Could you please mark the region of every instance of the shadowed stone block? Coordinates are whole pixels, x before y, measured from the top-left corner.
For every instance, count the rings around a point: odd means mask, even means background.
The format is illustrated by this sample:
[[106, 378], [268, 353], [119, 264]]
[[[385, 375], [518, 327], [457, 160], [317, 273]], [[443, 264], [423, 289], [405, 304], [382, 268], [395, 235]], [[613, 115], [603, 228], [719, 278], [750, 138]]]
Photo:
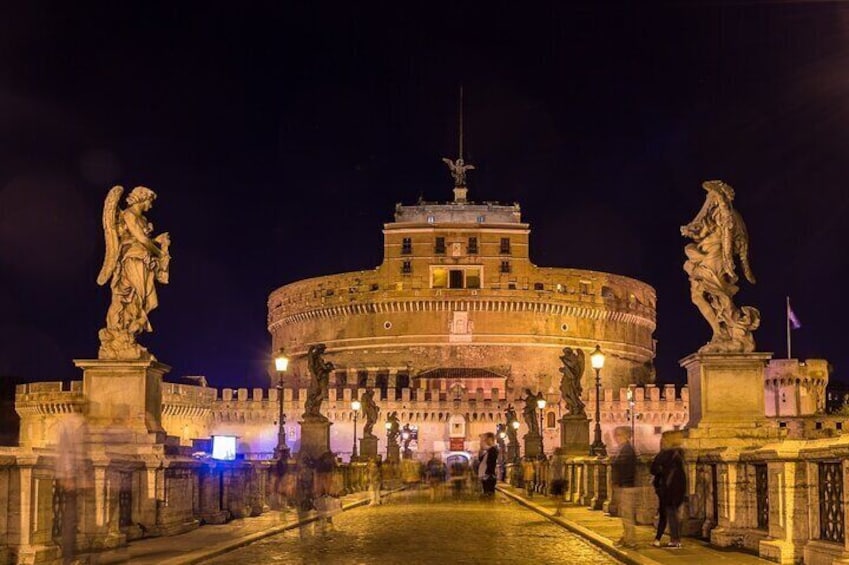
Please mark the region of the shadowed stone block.
[[301, 459], [308, 457], [316, 459], [325, 453], [330, 451], [330, 429], [331, 423], [325, 419], [316, 419], [306, 418], [300, 423], [301, 429], [301, 443], [299, 457]]
[[585, 416], [577, 415], [566, 415], [561, 420], [561, 449], [565, 455], [587, 455], [590, 443], [589, 438], [589, 422]]
[[366, 436], [360, 439], [360, 455], [363, 460], [375, 459], [378, 457], [378, 437], [371, 435], [373, 436]]

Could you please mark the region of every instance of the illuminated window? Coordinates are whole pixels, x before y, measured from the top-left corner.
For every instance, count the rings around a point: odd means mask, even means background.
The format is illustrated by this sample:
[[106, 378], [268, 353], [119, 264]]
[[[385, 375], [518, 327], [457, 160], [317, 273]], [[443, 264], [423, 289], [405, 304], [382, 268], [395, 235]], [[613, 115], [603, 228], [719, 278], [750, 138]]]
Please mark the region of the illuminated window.
[[466, 288], [473, 289], [477, 289], [481, 288], [481, 280], [480, 269], [467, 269], [465, 275], [466, 273]]
[[448, 284], [448, 274], [447, 269], [441, 268], [436, 268], [432, 270], [431, 277], [431, 288], [447, 288]]
[[411, 238], [403, 238], [402, 245], [401, 253], [404, 254], [411, 254], [412, 252], [412, 243]]
[[428, 217], [427, 215], [427, 223], [432, 224], [434, 223], [435, 219], [433, 215], [429, 215]]

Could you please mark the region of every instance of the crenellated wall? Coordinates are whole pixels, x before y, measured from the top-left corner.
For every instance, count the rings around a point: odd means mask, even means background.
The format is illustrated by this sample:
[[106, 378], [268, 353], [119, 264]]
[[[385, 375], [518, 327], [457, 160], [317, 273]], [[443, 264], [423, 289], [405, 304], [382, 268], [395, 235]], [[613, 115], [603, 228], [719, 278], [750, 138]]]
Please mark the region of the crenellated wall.
[[73, 381], [68, 384], [57, 382], [39, 382], [16, 385], [15, 407], [20, 419], [19, 445], [26, 447], [41, 447], [49, 445], [58, 445], [63, 422], [78, 418], [84, 411], [85, 403], [83, 392], [82, 381]]

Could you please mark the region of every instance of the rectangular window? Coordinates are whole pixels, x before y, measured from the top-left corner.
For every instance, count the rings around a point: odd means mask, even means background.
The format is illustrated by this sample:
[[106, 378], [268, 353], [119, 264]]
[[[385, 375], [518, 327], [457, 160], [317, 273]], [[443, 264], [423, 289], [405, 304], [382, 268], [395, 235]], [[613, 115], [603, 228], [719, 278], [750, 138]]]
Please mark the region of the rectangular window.
[[412, 272], [411, 261], [407, 260], [404, 260], [402, 266], [402, 273], [405, 274], [409, 274]]
[[453, 269], [449, 271], [449, 288], [454, 289], [463, 289], [463, 270], [455, 270]]
[[468, 237], [468, 254], [478, 254], [478, 241], [477, 237]]
[[448, 274], [447, 269], [441, 268], [436, 268], [432, 270], [431, 279], [431, 288], [447, 288], [448, 284]]
[[535, 291], [540, 291], [544, 290], [544, 284], [539, 282], [535, 282], [533, 286]]
[[480, 269], [467, 269], [466, 272], [466, 288], [473, 289], [477, 289], [481, 288], [481, 280]]
[[510, 266], [510, 262], [508, 261], [501, 261], [500, 270], [501, 273], [510, 273], [511, 271]]
[[582, 280], [579, 284], [579, 289], [581, 294], [589, 294], [590, 288], [590, 283], [583, 281]]
[[500, 243], [500, 253], [503, 254], [510, 254], [511, 252], [510, 239], [508, 238], [501, 238]]
[[412, 243], [411, 238], [403, 238], [402, 245], [401, 253], [404, 254], [411, 254], [412, 252]]
[[445, 254], [446, 249], [445, 246], [445, 237], [437, 237], [435, 243], [435, 248], [434, 250], [436, 254]]

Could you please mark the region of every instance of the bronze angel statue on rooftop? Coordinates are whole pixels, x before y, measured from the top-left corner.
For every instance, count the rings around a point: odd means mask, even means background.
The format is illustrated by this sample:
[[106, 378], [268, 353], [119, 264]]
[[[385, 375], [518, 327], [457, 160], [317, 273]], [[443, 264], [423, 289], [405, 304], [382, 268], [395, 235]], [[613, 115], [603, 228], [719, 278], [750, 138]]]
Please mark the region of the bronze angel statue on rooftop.
[[745, 278], [751, 283], [755, 283], [748, 256], [749, 240], [745, 225], [739, 213], [733, 208], [734, 188], [720, 180], [705, 181], [702, 186], [707, 192], [706, 200], [694, 220], [681, 228], [682, 235], [694, 241], [685, 247], [686, 261], [683, 268], [689, 276], [691, 285], [691, 299], [708, 322], [713, 332], [712, 340], [698, 350], [703, 353], [753, 352], [755, 348], [752, 332], [760, 325], [760, 313], [756, 308], [748, 306], [738, 308], [733, 302], [734, 295], [738, 292], [736, 268], [738, 262]]
[[151, 209], [156, 195], [151, 189], [141, 186], [135, 187], [126, 199], [126, 208], [120, 209], [119, 202], [124, 190], [122, 186], [114, 186], [109, 192], [105, 200], [102, 219], [105, 239], [105, 256], [103, 265], [97, 278], [97, 283], [102, 286], [109, 281], [112, 293], [111, 303], [106, 316], [106, 327], [99, 331], [100, 342], [99, 359], [139, 359], [152, 357], [146, 348], [137, 343], [136, 338], [140, 333], [153, 331], [148, 314], [158, 306], [156, 283], [165, 284], [169, 283], [170, 252], [170, 235], [166, 232], [152, 238], [153, 226], [143, 215]]
[[466, 171], [475, 169], [475, 166], [470, 164], [466, 164], [462, 158], [458, 158], [455, 162], [448, 158], [442, 158], [443, 162], [448, 166], [454, 181], [455, 187], [466, 187]]

